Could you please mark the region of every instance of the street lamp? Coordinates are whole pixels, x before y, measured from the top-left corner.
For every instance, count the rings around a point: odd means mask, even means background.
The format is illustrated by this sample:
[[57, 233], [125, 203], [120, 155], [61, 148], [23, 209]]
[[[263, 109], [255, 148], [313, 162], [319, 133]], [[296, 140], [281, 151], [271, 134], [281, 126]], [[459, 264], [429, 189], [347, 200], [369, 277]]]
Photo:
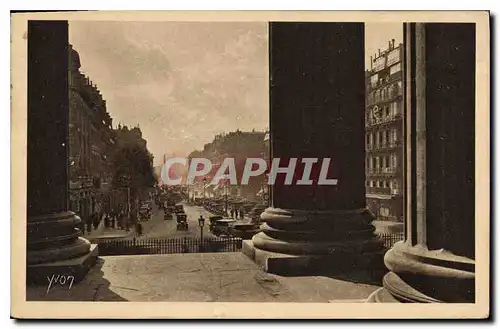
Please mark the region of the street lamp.
[[207, 180], [205, 176], [203, 179], [203, 196], [205, 202], [206, 194], [206, 184]]
[[203, 230], [205, 222], [205, 220], [201, 214], [200, 217], [198, 219], [200, 230], [200, 250], [201, 252], [204, 248], [203, 247]]
[[228, 188], [226, 182], [224, 186], [225, 198], [225, 215], [227, 218], [228, 214]]

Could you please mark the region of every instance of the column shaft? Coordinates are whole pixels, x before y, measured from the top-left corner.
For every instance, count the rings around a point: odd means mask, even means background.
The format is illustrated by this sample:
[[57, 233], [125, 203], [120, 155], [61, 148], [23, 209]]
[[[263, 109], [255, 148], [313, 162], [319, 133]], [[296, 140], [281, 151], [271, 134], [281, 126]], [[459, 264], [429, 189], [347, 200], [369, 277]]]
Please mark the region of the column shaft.
[[364, 56], [364, 23], [270, 23], [270, 120], [271, 158], [282, 158], [282, 167], [291, 158], [317, 157], [320, 162], [313, 167], [312, 180], [316, 180], [323, 157], [331, 159], [328, 177], [338, 179], [337, 185], [298, 185], [297, 180], [301, 178], [304, 165], [297, 164], [296, 176], [291, 185], [283, 184], [283, 177], [277, 179], [271, 190], [271, 206], [262, 215], [262, 220], [266, 222], [262, 227], [262, 232], [253, 237], [253, 245], [262, 250], [293, 255], [338, 255], [346, 253], [350, 255], [380, 250], [380, 242], [373, 233], [374, 227], [370, 224], [373, 218], [365, 207], [364, 129], [365, 85]]
[[396, 244], [385, 256], [385, 263], [391, 271], [384, 279], [384, 288], [398, 300], [408, 302], [474, 302], [475, 238], [474, 221], [474, 157], [475, 51], [475, 25], [469, 24], [407, 23], [405, 27], [406, 109], [405, 131], [407, 160], [406, 164], [407, 182], [405, 189], [407, 235], [405, 241]]
[[67, 21], [28, 21], [28, 152], [27, 175], [28, 179], [27, 192], [27, 251], [28, 281], [46, 280], [41, 264], [72, 259], [89, 253], [91, 243], [79, 237], [82, 233], [76, 228], [81, 219], [69, 210], [68, 181], [68, 36]]

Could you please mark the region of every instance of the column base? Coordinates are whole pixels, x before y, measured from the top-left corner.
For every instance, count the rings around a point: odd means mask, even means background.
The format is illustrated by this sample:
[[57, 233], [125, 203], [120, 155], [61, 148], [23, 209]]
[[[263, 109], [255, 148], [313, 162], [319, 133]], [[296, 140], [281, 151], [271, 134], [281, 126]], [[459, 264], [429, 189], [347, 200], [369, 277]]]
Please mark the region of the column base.
[[81, 219], [74, 213], [70, 211], [65, 211], [52, 214], [28, 217], [27, 233], [27, 252], [26, 256], [27, 270], [26, 284], [47, 284], [53, 275], [57, 276], [72, 277], [75, 283], [81, 281], [85, 276], [91, 267], [95, 264], [98, 254], [98, 250], [97, 245], [93, 245], [87, 240], [81, 237], [81, 231], [76, 228], [81, 222]]
[[87, 254], [90, 249], [90, 243], [85, 239], [81, 238], [81, 231], [76, 227], [81, 223], [81, 219], [74, 213], [70, 211], [65, 211], [52, 214], [28, 217], [27, 230], [27, 265], [33, 265], [54, 262], [78, 257]]
[[377, 271], [384, 271], [383, 256], [383, 241], [373, 233], [375, 229], [370, 223], [372, 219], [371, 214], [365, 209], [361, 209], [349, 211], [311, 211], [268, 208], [262, 215], [262, 221], [266, 222], [261, 227], [262, 232], [254, 235], [251, 241], [244, 241], [243, 252], [268, 272], [285, 275], [305, 275], [326, 272], [345, 271], [367, 269]]
[[383, 290], [372, 297], [371, 301], [376, 302], [390, 299], [389, 295], [398, 302], [429, 303], [475, 303], [475, 261], [465, 257], [458, 256], [444, 250], [429, 251], [424, 246], [411, 246], [399, 241], [386, 253], [384, 260], [386, 265], [391, 272], [387, 273], [383, 280]]
[[377, 290], [370, 295], [365, 302], [368, 303], [399, 303], [399, 301], [392, 296], [386, 289], [382, 287]]
[[27, 266], [27, 276], [26, 281], [27, 285], [47, 285], [50, 279], [53, 275], [66, 277], [70, 276], [74, 277], [74, 283], [77, 283], [84, 279], [91, 267], [95, 265], [98, 255], [98, 246], [95, 244], [91, 244], [89, 252], [81, 256], [71, 259]]
[[256, 248], [252, 240], [243, 240], [242, 252], [248, 257], [262, 268], [266, 272], [286, 276], [290, 276], [311, 275], [329, 273], [363, 270], [368, 269], [373, 273], [381, 272], [385, 273], [386, 269], [383, 265], [383, 251], [379, 251], [368, 253], [357, 254], [343, 253], [337, 253], [326, 255], [312, 255], [308, 254], [296, 255], [268, 251]]

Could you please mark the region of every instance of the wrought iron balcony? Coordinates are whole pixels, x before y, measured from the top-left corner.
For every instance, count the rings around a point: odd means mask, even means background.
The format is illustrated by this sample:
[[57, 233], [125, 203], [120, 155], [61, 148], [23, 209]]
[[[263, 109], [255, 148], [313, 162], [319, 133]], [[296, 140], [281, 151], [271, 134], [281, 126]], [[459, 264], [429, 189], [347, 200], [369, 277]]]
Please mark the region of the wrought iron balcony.
[[374, 144], [369, 144], [365, 146], [365, 150], [369, 152], [375, 151], [388, 150], [396, 148], [401, 146], [403, 142], [399, 141], [392, 141], [388, 143]]
[[399, 167], [387, 167], [383, 168], [376, 168], [368, 169], [366, 172], [367, 176], [390, 176], [399, 173]]

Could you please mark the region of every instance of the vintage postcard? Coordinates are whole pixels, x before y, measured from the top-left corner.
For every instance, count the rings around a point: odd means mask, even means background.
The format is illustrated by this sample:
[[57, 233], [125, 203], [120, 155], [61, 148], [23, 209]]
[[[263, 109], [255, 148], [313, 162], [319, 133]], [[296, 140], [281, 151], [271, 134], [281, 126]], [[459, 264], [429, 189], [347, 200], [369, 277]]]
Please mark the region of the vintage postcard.
[[18, 318], [258, 318], [335, 319], [366, 318], [488, 318], [490, 301], [490, 51], [489, 12], [105, 12], [12, 13], [12, 316]]

